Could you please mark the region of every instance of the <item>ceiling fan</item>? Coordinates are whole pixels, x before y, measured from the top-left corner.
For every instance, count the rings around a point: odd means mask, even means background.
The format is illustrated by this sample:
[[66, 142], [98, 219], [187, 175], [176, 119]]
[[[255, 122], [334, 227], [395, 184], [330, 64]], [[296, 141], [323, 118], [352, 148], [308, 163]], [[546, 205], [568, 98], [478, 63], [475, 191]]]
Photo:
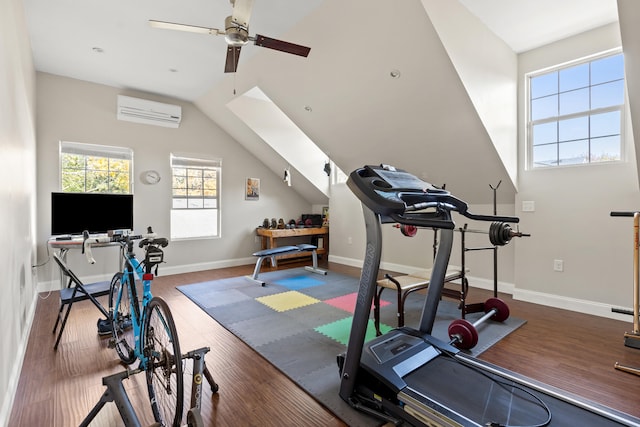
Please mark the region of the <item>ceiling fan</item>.
[[225, 30], [153, 20], [149, 20], [150, 25], [155, 28], [159, 28], [215, 35], [223, 35], [227, 43], [227, 51], [225, 67], [225, 73], [236, 73], [241, 47], [251, 41], [256, 45], [300, 56], [307, 57], [311, 48], [257, 34], [254, 36], [249, 35], [249, 22], [254, 0], [230, 0], [233, 7], [232, 15], [225, 19]]

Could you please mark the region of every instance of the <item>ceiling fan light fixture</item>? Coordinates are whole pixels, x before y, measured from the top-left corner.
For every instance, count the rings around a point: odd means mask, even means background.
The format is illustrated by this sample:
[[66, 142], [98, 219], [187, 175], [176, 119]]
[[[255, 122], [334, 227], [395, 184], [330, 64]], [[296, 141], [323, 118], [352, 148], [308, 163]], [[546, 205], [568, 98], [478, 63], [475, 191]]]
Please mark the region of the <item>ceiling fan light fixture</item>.
[[228, 44], [236, 47], [245, 45], [249, 40], [248, 30], [232, 22], [231, 15], [225, 19], [225, 39]]

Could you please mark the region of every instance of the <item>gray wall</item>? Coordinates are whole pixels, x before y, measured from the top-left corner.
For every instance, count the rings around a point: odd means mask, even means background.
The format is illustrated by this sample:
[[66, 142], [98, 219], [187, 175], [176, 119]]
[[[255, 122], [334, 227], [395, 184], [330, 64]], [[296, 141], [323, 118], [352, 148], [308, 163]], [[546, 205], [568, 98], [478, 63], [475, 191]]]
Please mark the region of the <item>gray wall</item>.
[[[166, 274], [251, 263], [251, 253], [260, 248], [254, 233], [255, 227], [262, 224], [264, 218], [297, 218], [303, 213], [311, 212], [312, 207], [256, 158], [199, 111], [193, 104], [42, 73], [37, 73], [38, 136], [37, 141], [38, 181], [37, 211], [39, 260], [44, 261], [47, 256], [47, 240], [50, 234], [50, 192], [59, 190], [59, 174], [58, 145], [60, 140], [97, 144], [125, 146], [134, 149], [134, 224], [136, 231], [141, 232], [150, 224], [158, 234], [169, 237], [170, 229], [171, 175], [169, 155], [172, 151], [199, 154], [221, 158], [223, 166], [221, 196], [221, 237], [216, 239], [172, 241], [165, 251], [166, 264], [160, 267], [159, 274]], [[121, 94], [182, 105], [183, 119], [179, 129], [174, 129], [116, 120], [116, 97]], [[69, 254], [70, 266], [86, 278], [111, 276], [117, 266], [117, 251], [112, 248], [97, 249], [96, 265], [90, 266], [77, 250]], [[244, 185], [247, 177], [261, 178], [260, 201], [244, 201]], [[155, 168], [163, 177], [158, 185], [146, 185], [140, 179], [140, 172]], [[46, 289], [56, 278], [56, 269], [42, 268], [40, 280]]]
[[35, 108], [35, 74], [21, 0], [0, 1], [0, 86], [0, 157], [4, 163], [0, 171], [0, 214], [3, 243], [0, 247], [1, 292], [0, 305], [0, 374], [0, 425], [6, 425], [12, 405], [36, 302], [36, 282], [32, 265], [36, 262], [35, 251], [36, 232], [35, 221]]

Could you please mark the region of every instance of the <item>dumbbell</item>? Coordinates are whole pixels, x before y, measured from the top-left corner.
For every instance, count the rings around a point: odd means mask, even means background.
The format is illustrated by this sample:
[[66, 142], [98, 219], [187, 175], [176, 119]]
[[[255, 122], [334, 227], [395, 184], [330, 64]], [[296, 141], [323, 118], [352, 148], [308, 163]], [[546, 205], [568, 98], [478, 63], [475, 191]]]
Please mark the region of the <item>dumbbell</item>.
[[481, 324], [489, 319], [499, 322], [503, 322], [508, 318], [510, 313], [507, 304], [499, 298], [490, 298], [484, 302], [485, 315], [472, 324], [472, 323], [464, 319], [458, 319], [453, 321], [450, 325], [448, 329], [449, 336], [451, 340], [450, 344], [462, 349], [471, 349], [478, 343], [478, 336], [477, 327]]

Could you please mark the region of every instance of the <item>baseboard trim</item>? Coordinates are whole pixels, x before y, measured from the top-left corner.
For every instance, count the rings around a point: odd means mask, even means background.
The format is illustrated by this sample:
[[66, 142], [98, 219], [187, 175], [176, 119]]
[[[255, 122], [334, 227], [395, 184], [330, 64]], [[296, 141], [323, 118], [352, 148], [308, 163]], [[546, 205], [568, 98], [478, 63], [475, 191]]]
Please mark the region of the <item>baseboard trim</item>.
[[32, 326], [39, 296], [35, 294], [31, 304], [27, 318], [27, 323], [24, 328], [22, 336], [20, 340], [19, 346], [16, 352], [16, 356], [13, 361], [13, 366], [9, 371], [11, 374], [2, 401], [3, 403], [0, 409], [0, 425], [8, 426], [14, 401], [17, 391], [20, 377], [30, 333]]
[[607, 304], [586, 300], [521, 289], [514, 288], [513, 298], [516, 300], [533, 303], [556, 308], [572, 311], [595, 316], [630, 322], [632, 321], [632, 316], [611, 312], [612, 306]]
[[[516, 300], [607, 318], [624, 321], [632, 320], [630, 316], [610, 311], [613, 306], [602, 303], [522, 289], [518, 288], [512, 283], [498, 281], [498, 291], [509, 294]], [[245, 265], [255, 263], [255, 257], [241, 258], [175, 266], [162, 266], [162, 275], [168, 275], [178, 274]], [[387, 270], [396, 271], [400, 273], [410, 274], [421, 270], [415, 267], [393, 263], [382, 262], [380, 268]], [[488, 290], [493, 290], [493, 280], [467, 275], [470, 287]], [[363, 260], [329, 255], [328, 260], [332, 262], [358, 268], [362, 268]], [[59, 281], [38, 282], [38, 292], [44, 292], [59, 290]], [[111, 276], [93, 276], [84, 279], [88, 283], [112, 279]]]
[[[515, 284], [506, 282], [498, 281], [498, 292], [509, 294], [516, 300], [556, 308], [622, 321], [632, 322], [632, 316], [611, 312], [612, 305], [586, 300], [539, 292], [517, 288]], [[493, 290], [494, 285], [493, 280], [467, 275], [470, 287], [488, 290]], [[420, 270], [419, 268], [398, 264], [381, 262], [381, 268], [387, 270], [395, 271], [406, 274], [410, 274]], [[329, 261], [360, 268], [362, 267], [363, 261], [356, 259], [332, 256], [330, 254]], [[630, 308], [622, 307], [616, 307], [622, 309], [631, 310]]]

